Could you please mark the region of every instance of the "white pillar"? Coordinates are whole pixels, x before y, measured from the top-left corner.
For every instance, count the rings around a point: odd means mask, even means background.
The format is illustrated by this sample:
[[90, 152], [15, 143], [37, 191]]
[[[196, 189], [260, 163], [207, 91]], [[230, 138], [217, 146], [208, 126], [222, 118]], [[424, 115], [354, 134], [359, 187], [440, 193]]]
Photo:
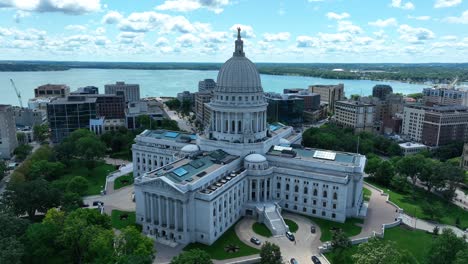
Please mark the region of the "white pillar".
[[258, 180], [256, 180], [256, 201], [259, 202], [260, 198], [260, 181]]
[[176, 233], [178, 230], [178, 214], [179, 206], [178, 206], [179, 204], [178, 200], [175, 200], [174, 205], [174, 213], [175, 229]]
[[157, 196], [158, 204], [158, 220], [159, 226], [162, 226], [162, 221], [161, 206], [162, 205], [161, 196]]
[[166, 226], [169, 230], [170, 225], [169, 210], [169, 199], [168, 197], [164, 198], [166, 199]]
[[144, 202], [145, 206], [144, 215], [144, 221], [146, 222], [148, 218], [148, 210], [149, 212], [148, 208], [149, 210], [148, 205], [148, 199], [147, 194], [148, 193], [144, 192]]
[[185, 236], [188, 230], [187, 221], [188, 220], [187, 217], [187, 204], [185, 203], [183, 203], [183, 228], [184, 236]]
[[154, 214], [154, 200], [153, 202], [154, 197], [153, 194], [150, 194], [150, 201], [151, 211], [150, 209], [151, 214], [150, 221], [151, 219], [151, 223], [153, 226], [155, 221]]

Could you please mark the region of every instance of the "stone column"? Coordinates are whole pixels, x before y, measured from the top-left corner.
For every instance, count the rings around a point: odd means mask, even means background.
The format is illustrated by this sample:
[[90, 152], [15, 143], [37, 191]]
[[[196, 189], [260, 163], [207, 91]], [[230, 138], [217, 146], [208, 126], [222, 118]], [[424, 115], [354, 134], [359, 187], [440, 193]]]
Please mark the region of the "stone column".
[[145, 207], [144, 214], [144, 218], [145, 222], [147, 221], [148, 217], [148, 203], [147, 194], [148, 193], [144, 192], [144, 203]]
[[[186, 236], [188, 231], [187, 214], [187, 203], [184, 203], [183, 201], [183, 230], [184, 236]], [[186, 239], [187, 241], [187, 238]]]
[[154, 215], [154, 200], [153, 202], [154, 197], [153, 194], [150, 194], [150, 204], [151, 208], [150, 209], [151, 215], [150, 220], [152, 225], [154, 225], [155, 220]]
[[259, 118], [260, 120], [259, 116], [259, 112], [256, 112], [255, 117], [256, 115], [256, 131], [254, 132], [259, 132], [260, 131], [259, 122]]
[[257, 192], [256, 190], [257, 194], [256, 197], [256, 201], [259, 202], [260, 200], [260, 180], [256, 180], [257, 184], [256, 185]]
[[174, 203], [174, 213], [175, 231], [178, 232], [178, 204], [179, 204], [178, 200], [175, 200]]
[[161, 206], [161, 196], [157, 196], [158, 206], [158, 222], [159, 226], [162, 226], [162, 221]]
[[169, 199], [168, 197], [164, 198], [166, 199], [166, 226], [169, 230], [170, 225], [169, 210]]

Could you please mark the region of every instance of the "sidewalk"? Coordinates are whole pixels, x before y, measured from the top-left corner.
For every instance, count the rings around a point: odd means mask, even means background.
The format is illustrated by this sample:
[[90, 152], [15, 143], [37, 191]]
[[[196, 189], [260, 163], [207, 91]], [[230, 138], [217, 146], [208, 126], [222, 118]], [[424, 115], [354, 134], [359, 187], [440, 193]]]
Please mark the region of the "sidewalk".
[[[432, 223], [422, 219], [412, 217], [404, 213], [401, 213], [399, 217], [401, 218], [403, 223], [413, 228], [426, 231], [429, 232], [433, 232], [433, 231], [436, 226], [440, 228], [439, 234], [442, 230], [443, 229], [448, 228], [454, 231], [454, 232], [458, 237], [462, 237], [467, 234], [462, 230], [456, 227], [448, 225], [442, 224]], [[466, 238], [467, 243], [468, 242], [468, 238]]]
[[129, 163], [124, 166], [118, 169], [120, 170], [113, 172], [107, 176], [105, 186], [106, 194], [110, 194], [114, 192], [114, 181], [119, 177], [130, 173], [133, 172], [133, 163]]

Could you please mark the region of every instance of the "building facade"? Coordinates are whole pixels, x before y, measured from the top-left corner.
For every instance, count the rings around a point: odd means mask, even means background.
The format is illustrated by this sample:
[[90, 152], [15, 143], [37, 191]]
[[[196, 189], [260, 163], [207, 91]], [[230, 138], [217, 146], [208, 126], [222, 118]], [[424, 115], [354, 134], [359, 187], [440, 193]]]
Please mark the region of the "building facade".
[[200, 91], [195, 93], [195, 100], [194, 111], [196, 116], [196, 120], [201, 124], [204, 126], [209, 122], [211, 115], [210, 109], [209, 108], [206, 104], [210, 102], [213, 96], [213, 95], [212, 91], [208, 91], [204, 90], [206, 91]]
[[422, 94], [423, 92], [423, 103], [428, 106], [437, 105], [459, 105], [468, 106], [468, 91], [461, 89], [439, 88], [424, 88]]
[[327, 103], [329, 108], [329, 111], [333, 111], [335, 108], [335, 102], [337, 101], [344, 100], [345, 98], [344, 88], [344, 84], [339, 84], [337, 85], [312, 85], [308, 88], [310, 92], [316, 93], [320, 95], [320, 100], [323, 102]]
[[400, 147], [404, 156], [417, 154], [425, 150], [428, 150], [428, 148], [426, 145], [418, 143], [406, 142], [407, 143], [403, 143], [399, 144]]
[[421, 142], [422, 137], [423, 125], [425, 113], [425, 108], [417, 105], [409, 105], [404, 107], [402, 125], [402, 133], [406, 139], [417, 142]]
[[139, 101], [140, 99], [140, 88], [139, 84], [127, 84], [124, 82], [117, 82], [114, 84], [106, 84], [105, 87], [105, 94], [112, 95], [110, 94], [119, 95], [123, 95], [125, 99], [125, 102], [132, 102]]
[[463, 152], [462, 157], [461, 166], [464, 170], [468, 170], [468, 143], [465, 143], [463, 148]]
[[267, 112], [267, 120], [271, 123], [275, 122], [279, 122], [292, 125], [297, 125], [302, 124], [304, 120], [303, 116], [304, 108], [304, 99], [292, 96], [284, 95], [273, 93], [266, 93], [266, 98], [268, 103]]
[[341, 222], [348, 218], [362, 215], [362, 192], [363, 174], [366, 157], [358, 154], [343, 153], [290, 147], [284, 146], [294, 133], [292, 127], [267, 124], [267, 104], [258, 72], [254, 64], [245, 57], [239, 29], [233, 56], [220, 69], [212, 101], [208, 104], [212, 112], [209, 124], [201, 134], [190, 135], [169, 131], [145, 131], [138, 136], [133, 147], [133, 155], [135, 182], [136, 221], [143, 226], [143, 232], [163, 243], [179, 243], [184, 244], [197, 242], [210, 245], [243, 216], [250, 216], [265, 224], [275, 235], [283, 235], [289, 229], [281, 215], [281, 209]]
[[372, 96], [380, 99], [381, 100], [385, 100], [387, 95], [392, 94], [393, 92], [393, 90], [391, 86], [390, 85], [386, 85], [378, 84], [379, 85], [375, 85], [372, 90]]
[[451, 142], [455, 141], [468, 142], [468, 107], [460, 106], [446, 106], [442, 107], [432, 107], [426, 109], [424, 118], [422, 136], [422, 143], [431, 146], [436, 146], [445, 145]]
[[357, 101], [335, 101], [335, 107], [334, 111], [333, 122], [340, 126], [351, 128], [353, 128], [355, 132], [361, 132], [365, 131], [369, 132], [373, 132], [374, 128], [375, 105], [371, 104], [364, 103]]
[[37, 110], [33, 110], [28, 108], [15, 107], [14, 106], [13, 111], [15, 118], [15, 123], [17, 127], [30, 127], [32, 128], [33, 126], [42, 124], [45, 120], [45, 115], [44, 111]]
[[69, 86], [61, 84], [47, 84], [38, 87], [34, 89], [35, 98], [59, 97], [63, 98], [69, 95], [70, 91], [70, 90]]
[[13, 108], [9, 105], [0, 105], [0, 158], [7, 159], [11, 158], [14, 150], [18, 145], [16, 134], [16, 128], [15, 121], [14, 112]]
[[198, 88], [198, 92], [211, 92], [215, 89], [216, 85], [216, 82], [212, 79], [206, 79], [202, 81], [199, 81]]

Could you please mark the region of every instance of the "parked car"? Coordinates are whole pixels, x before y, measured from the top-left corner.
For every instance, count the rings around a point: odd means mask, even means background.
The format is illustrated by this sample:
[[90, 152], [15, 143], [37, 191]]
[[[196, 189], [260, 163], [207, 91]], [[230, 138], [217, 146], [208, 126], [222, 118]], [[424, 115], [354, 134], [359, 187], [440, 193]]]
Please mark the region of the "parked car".
[[255, 237], [253, 237], [249, 240], [256, 245], [260, 245], [261, 243], [261, 241], [257, 238]]
[[287, 233], [286, 231], [286, 237], [291, 241], [295, 241], [295, 237], [292, 232], [288, 231]]
[[93, 201], [93, 206], [96, 206], [101, 205], [101, 206], [105, 204], [101, 201]]
[[299, 264], [299, 263], [295, 258], [291, 258], [290, 261], [291, 264]]
[[316, 227], [313, 225], [311, 225], [311, 233], [316, 233]]
[[317, 258], [319, 257], [313, 256], [312, 255], [311, 259], [314, 264], [321, 264], [321, 261]]

